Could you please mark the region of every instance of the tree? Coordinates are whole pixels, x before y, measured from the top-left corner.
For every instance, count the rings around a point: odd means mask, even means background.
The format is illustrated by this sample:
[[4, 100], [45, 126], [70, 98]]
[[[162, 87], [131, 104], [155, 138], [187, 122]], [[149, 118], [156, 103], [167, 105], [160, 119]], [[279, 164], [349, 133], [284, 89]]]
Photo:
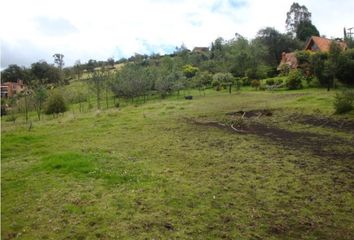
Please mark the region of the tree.
[[47, 92], [46, 88], [42, 85], [41, 85], [34, 87], [34, 103], [38, 118], [39, 121], [41, 118], [41, 114], [45, 100], [47, 99]]
[[271, 66], [277, 66], [279, 63], [283, 52], [291, 52], [298, 48], [299, 48], [299, 43], [288, 35], [286, 34], [282, 34], [275, 29], [270, 27], [268, 27], [258, 31], [256, 39], [253, 41], [257, 41], [266, 47], [268, 51], [267, 52], [265, 58], [266, 63]]
[[125, 65], [113, 78], [111, 86], [112, 92], [118, 97], [122, 97], [128, 99], [130, 98], [133, 102], [135, 97], [143, 96], [145, 103], [148, 91], [152, 89], [153, 82], [152, 80], [157, 76], [155, 69], [153, 68], [144, 67], [139, 64], [131, 63]]
[[231, 90], [234, 79], [233, 75], [230, 73], [216, 73], [213, 77], [214, 82], [218, 82], [222, 85], [229, 88], [229, 94], [231, 94]]
[[291, 5], [289, 12], [287, 12], [286, 24], [286, 28], [288, 32], [292, 34], [293, 36], [296, 34], [298, 27], [301, 22], [311, 22], [311, 13], [310, 13], [305, 5], [301, 5], [295, 2]]
[[77, 78], [79, 81], [83, 73], [83, 70], [80, 60], [77, 60], [75, 63], [73, 68], [76, 76], [77, 76]]
[[39, 80], [40, 84], [47, 84], [51, 83], [55, 84], [59, 84], [62, 82], [63, 76], [61, 70], [49, 64], [46, 61], [42, 60], [40, 61], [32, 64], [31, 67], [31, 72], [32, 76], [38, 80]]
[[95, 91], [96, 95], [97, 109], [100, 109], [101, 92], [101, 88], [102, 88], [105, 76], [105, 75], [104, 71], [93, 71], [89, 80], [89, 82], [93, 90]]
[[349, 49], [349, 50], [342, 52], [338, 60], [337, 78], [343, 83], [353, 86], [354, 86], [354, 49]]
[[15, 82], [20, 79], [23, 80], [25, 76], [25, 69], [20, 67], [19, 66], [15, 64], [10, 64], [6, 69], [1, 72], [1, 81], [4, 82]]
[[297, 27], [296, 32], [296, 38], [300, 40], [301, 41], [305, 41], [312, 36], [320, 36], [320, 34], [316, 27], [309, 21], [301, 21]]
[[336, 79], [339, 67], [339, 61], [342, 50], [342, 49], [338, 43], [335, 42], [337, 41], [332, 41], [330, 45], [330, 47], [328, 59], [328, 67], [329, 77], [332, 83], [333, 84], [328, 83], [328, 91], [330, 90], [330, 86], [331, 84], [334, 89], [335, 87], [335, 79]]
[[200, 69], [189, 64], [186, 65], [184, 65], [182, 69], [183, 73], [187, 78], [191, 78], [194, 77], [199, 70]]
[[63, 69], [64, 65], [64, 59], [63, 61], [64, 56], [63, 54], [57, 53], [53, 55], [55, 65], [56, 63], [58, 67], [61, 71]]
[[114, 68], [114, 66], [115, 62], [113, 58], [108, 58], [107, 61], [108, 66], [111, 66], [109, 67]]
[[212, 79], [213, 79], [211, 74], [207, 72], [198, 72], [196, 76], [194, 78], [195, 87], [197, 87], [200, 92], [202, 89], [205, 96], [205, 91], [204, 91], [207, 86], [211, 84]]

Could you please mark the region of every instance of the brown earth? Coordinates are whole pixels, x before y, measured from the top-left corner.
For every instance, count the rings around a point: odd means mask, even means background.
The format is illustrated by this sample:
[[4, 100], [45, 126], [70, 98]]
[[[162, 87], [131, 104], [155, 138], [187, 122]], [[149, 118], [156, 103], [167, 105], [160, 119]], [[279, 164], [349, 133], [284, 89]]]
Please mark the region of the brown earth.
[[[310, 152], [315, 155], [323, 157], [327, 157], [335, 159], [354, 159], [354, 151], [348, 151], [348, 147], [353, 147], [353, 142], [339, 137], [307, 131], [292, 131], [269, 124], [263, 123], [259, 120], [264, 117], [269, 117], [273, 115], [271, 110], [254, 110], [250, 111], [241, 111], [226, 113], [227, 116], [231, 116], [232, 120], [228, 123], [222, 123], [215, 121], [189, 120], [187, 121], [197, 125], [220, 128], [234, 134], [253, 134], [267, 139], [286, 148], [300, 150], [305, 150]], [[314, 116], [307, 115], [302, 118], [298, 116], [295, 118], [291, 117], [292, 120], [301, 123], [324, 127], [328, 127], [341, 130], [353, 131], [354, 127], [354, 122], [348, 121], [343, 122], [325, 117], [321, 118]]]

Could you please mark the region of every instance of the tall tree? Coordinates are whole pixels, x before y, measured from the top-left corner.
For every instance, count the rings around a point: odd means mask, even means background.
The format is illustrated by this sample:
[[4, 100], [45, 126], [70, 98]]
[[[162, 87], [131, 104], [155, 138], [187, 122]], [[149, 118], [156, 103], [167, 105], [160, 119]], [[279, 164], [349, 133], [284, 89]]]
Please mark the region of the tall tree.
[[311, 22], [311, 13], [310, 13], [305, 5], [301, 5], [295, 2], [291, 5], [289, 12], [287, 12], [286, 24], [286, 28], [288, 32], [295, 36], [298, 26], [301, 22]]
[[286, 34], [282, 34], [275, 29], [270, 27], [268, 27], [258, 31], [255, 41], [259, 41], [262, 44], [267, 47], [268, 51], [268, 55], [265, 60], [266, 60], [266, 63], [272, 66], [276, 66], [279, 62], [280, 61], [282, 52], [290, 52], [295, 50], [300, 47], [299, 46], [298, 42], [290, 37], [290, 36]]
[[309, 21], [301, 21], [297, 27], [296, 32], [296, 38], [300, 40], [301, 41], [305, 41], [312, 36], [320, 36], [320, 34], [316, 27]]
[[75, 75], [76, 75], [78, 80], [80, 80], [81, 77], [83, 73], [83, 70], [80, 60], [77, 60], [75, 63], [73, 68], [74, 68]]
[[104, 71], [93, 71], [91, 75], [91, 77], [89, 82], [91, 85], [91, 86], [95, 92], [96, 96], [97, 105], [97, 109], [100, 109], [101, 91], [104, 81], [105, 75]]
[[47, 92], [46, 88], [42, 85], [38, 85], [34, 87], [33, 90], [34, 103], [38, 118], [38, 120], [41, 120], [41, 115], [44, 103], [47, 98]]
[[58, 68], [62, 70], [64, 66], [64, 55], [59, 53], [57, 53], [53, 55], [55, 65], [56, 63], [58, 67]]

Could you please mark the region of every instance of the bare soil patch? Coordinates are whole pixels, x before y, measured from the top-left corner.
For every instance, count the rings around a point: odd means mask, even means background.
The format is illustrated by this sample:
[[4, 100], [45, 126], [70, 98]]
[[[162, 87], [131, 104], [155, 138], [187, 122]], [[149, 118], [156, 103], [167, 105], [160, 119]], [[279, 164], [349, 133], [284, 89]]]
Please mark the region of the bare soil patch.
[[[198, 125], [222, 129], [234, 134], [254, 134], [270, 140], [284, 147], [292, 149], [309, 151], [316, 155], [324, 157], [329, 157], [337, 159], [354, 159], [354, 151], [344, 151], [345, 147], [354, 145], [352, 143], [345, 139], [339, 137], [306, 131], [292, 131], [272, 125], [264, 123], [261, 118], [266, 117], [271, 117], [273, 114], [271, 110], [253, 110], [251, 111], [241, 111], [226, 113], [226, 116], [231, 116], [229, 121], [224, 122], [197, 120], [187, 120], [192, 123]], [[325, 122], [317, 122], [316, 118], [307, 117], [303, 119], [298, 118], [296, 122], [312, 122], [317, 125], [326, 123], [326, 126], [335, 128], [338, 127], [342, 129], [347, 128], [351, 131], [352, 123], [350, 122], [341, 123], [336, 120], [326, 119]], [[341, 147], [343, 151], [338, 151]]]
[[347, 131], [354, 132], [354, 121], [352, 120], [338, 120], [328, 117], [324, 116], [306, 115], [299, 115], [295, 114], [291, 116], [291, 119], [299, 123], [304, 124], [315, 126], [330, 128], [335, 129], [341, 131]]

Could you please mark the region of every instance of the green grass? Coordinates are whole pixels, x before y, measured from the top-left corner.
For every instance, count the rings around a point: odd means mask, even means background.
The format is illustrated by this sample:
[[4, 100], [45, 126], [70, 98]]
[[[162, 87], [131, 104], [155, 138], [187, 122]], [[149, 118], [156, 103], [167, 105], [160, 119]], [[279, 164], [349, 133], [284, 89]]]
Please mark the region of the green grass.
[[[330, 137], [336, 137], [348, 142], [353, 140], [352, 132], [329, 128], [325, 126], [308, 126], [293, 121], [292, 114], [305, 114], [330, 117], [334, 111], [332, 104], [334, 93], [323, 90], [306, 89], [295, 91], [258, 92], [249, 90], [231, 94], [208, 90], [205, 97], [194, 91], [194, 100], [188, 101], [176, 96], [163, 100], [153, 99], [144, 104], [133, 105], [128, 103], [120, 109], [113, 108], [99, 112], [93, 110], [82, 113], [70, 111], [57, 118], [45, 117], [43, 121], [37, 121], [33, 115], [31, 132], [20, 116], [16, 123], [2, 121], [1, 154], [2, 159], [1, 180], [2, 239], [236, 239], [353, 239], [354, 216], [353, 177], [352, 159], [317, 155], [308, 146], [303, 148], [292, 148], [272, 139], [252, 134], [236, 134], [217, 128], [192, 124], [188, 119], [223, 120], [226, 112], [257, 109], [274, 109], [274, 116], [268, 119], [263, 118], [264, 123], [294, 132], [305, 131]], [[339, 144], [327, 147], [339, 153], [354, 152], [354, 147], [349, 144]], [[343, 118], [354, 120], [354, 115], [331, 116], [339, 121]]]

